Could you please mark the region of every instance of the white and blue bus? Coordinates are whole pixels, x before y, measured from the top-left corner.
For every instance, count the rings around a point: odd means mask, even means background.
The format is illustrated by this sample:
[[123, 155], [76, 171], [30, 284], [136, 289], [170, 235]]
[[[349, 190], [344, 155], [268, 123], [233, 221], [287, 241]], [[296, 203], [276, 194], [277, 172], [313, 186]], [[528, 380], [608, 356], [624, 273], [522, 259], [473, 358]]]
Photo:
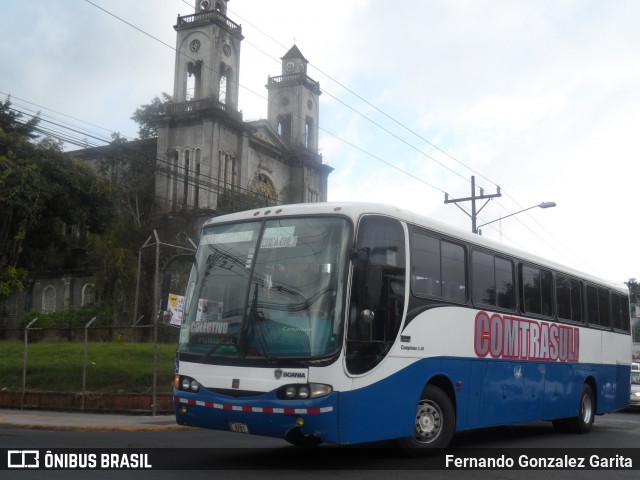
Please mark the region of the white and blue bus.
[[175, 411], [178, 424], [283, 438], [296, 445], [345, 444], [396, 439], [406, 448], [425, 452], [448, 445], [456, 431], [539, 420], [551, 420], [555, 426], [586, 434], [596, 416], [628, 407], [631, 341], [628, 291], [622, 287], [388, 205], [323, 203], [278, 206], [216, 217], [204, 224], [187, 288], [177, 357], [174, 390]]

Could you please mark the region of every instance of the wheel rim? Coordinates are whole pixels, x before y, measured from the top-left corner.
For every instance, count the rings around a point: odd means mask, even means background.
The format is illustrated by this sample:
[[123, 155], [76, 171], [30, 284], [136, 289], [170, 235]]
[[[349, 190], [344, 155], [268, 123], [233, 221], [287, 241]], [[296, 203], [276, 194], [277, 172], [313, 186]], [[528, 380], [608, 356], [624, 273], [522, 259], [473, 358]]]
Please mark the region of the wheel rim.
[[582, 418], [584, 423], [586, 424], [590, 423], [593, 413], [593, 404], [590, 395], [584, 395], [582, 399]]
[[429, 400], [423, 400], [419, 402], [415, 420], [415, 440], [421, 443], [431, 443], [436, 439], [442, 430], [443, 416], [440, 407], [435, 403]]

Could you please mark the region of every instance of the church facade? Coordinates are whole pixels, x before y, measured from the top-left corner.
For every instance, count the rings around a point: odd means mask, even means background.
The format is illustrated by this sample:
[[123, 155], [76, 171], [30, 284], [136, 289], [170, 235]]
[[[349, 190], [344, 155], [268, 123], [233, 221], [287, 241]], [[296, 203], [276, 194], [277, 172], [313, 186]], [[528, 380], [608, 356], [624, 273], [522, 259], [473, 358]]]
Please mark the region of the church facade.
[[327, 201], [327, 180], [332, 168], [325, 164], [318, 152], [319, 98], [321, 93], [319, 84], [307, 75], [307, 61], [295, 44], [283, 57], [280, 75], [268, 78], [268, 119], [244, 122], [239, 107], [239, 76], [242, 27], [227, 17], [227, 0], [197, 0], [194, 14], [178, 17], [175, 29], [177, 34], [173, 101], [158, 120], [156, 188], [156, 213], [174, 214], [200, 212], [204, 217], [259, 205]]

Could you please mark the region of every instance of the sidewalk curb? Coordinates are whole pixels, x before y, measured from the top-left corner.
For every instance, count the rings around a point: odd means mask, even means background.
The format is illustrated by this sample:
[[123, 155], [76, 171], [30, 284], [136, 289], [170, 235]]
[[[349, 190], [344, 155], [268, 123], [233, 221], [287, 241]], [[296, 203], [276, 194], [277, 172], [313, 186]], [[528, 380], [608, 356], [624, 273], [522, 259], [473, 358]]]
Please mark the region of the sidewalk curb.
[[179, 425], [170, 425], [156, 426], [152, 425], [144, 426], [109, 426], [87, 425], [51, 425], [32, 423], [8, 422], [0, 422], [0, 428], [14, 428], [19, 429], [42, 430], [71, 431], [83, 431], [106, 432], [131, 432], [154, 431], [171, 431], [192, 430], [192, 427], [188, 427]]
[[87, 413], [56, 411], [0, 409], [0, 428], [69, 431], [122, 432], [151, 431], [177, 431], [192, 428], [177, 424], [175, 415], [127, 415], [121, 414]]

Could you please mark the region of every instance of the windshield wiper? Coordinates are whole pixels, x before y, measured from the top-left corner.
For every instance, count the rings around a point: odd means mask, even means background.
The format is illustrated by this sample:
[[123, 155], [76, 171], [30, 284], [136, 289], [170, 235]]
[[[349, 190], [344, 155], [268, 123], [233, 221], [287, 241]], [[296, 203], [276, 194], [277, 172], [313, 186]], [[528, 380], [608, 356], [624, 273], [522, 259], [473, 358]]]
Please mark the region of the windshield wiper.
[[274, 363], [274, 360], [269, 348], [262, 328], [262, 322], [264, 321], [264, 317], [259, 313], [257, 308], [258, 300], [258, 283], [255, 283], [254, 294], [249, 312], [248, 325], [252, 325], [257, 332], [260, 345], [263, 351], [264, 356], [268, 363]]

